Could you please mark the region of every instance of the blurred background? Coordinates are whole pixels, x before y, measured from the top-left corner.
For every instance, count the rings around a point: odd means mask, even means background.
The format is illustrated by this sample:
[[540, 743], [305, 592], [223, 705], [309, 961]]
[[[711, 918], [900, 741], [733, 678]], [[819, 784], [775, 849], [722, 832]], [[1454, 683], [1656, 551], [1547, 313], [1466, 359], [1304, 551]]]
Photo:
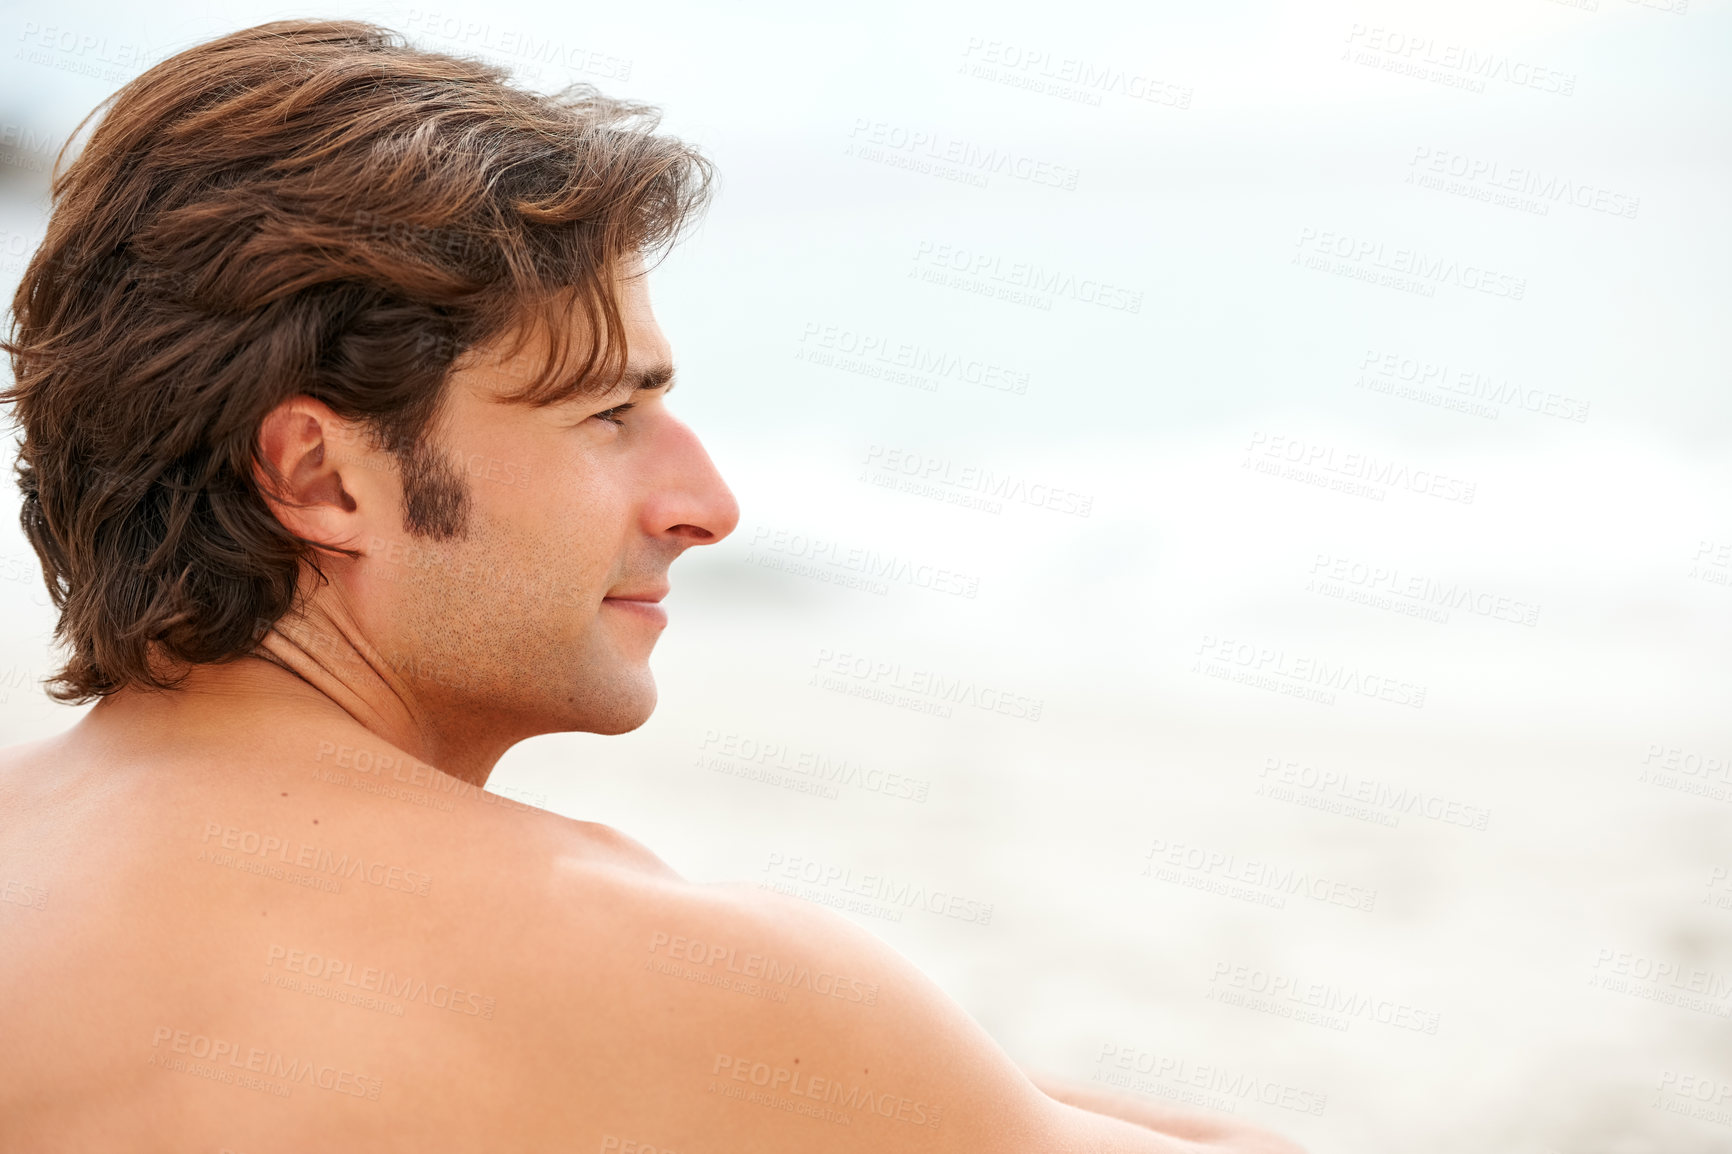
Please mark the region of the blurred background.
[[[754, 882], [837, 908], [911, 957], [1030, 1069], [1242, 1114], [1323, 1153], [1680, 1154], [1732, 1149], [1732, 358], [1727, 341], [1732, 5], [1711, 0], [879, 5], [833, 14], [790, 3], [590, 5], [511, 0], [328, 7], [8, 1], [0, 27], [0, 273], [7, 299], [44, 230], [53, 155], [81, 117], [128, 78], [190, 44], [266, 19], [323, 14], [376, 20], [430, 49], [488, 57], [545, 91], [579, 81], [656, 104], [722, 173], [712, 212], [650, 280], [683, 382], [671, 405], [701, 435], [744, 510], [734, 536], [675, 565], [654, 719], [629, 736], [547, 735], [512, 750], [490, 788], [635, 835], [691, 879]], [[72, 723], [37, 687], [54, 662], [47, 597], [7, 485], [0, 525], [0, 741], [28, 740]]]

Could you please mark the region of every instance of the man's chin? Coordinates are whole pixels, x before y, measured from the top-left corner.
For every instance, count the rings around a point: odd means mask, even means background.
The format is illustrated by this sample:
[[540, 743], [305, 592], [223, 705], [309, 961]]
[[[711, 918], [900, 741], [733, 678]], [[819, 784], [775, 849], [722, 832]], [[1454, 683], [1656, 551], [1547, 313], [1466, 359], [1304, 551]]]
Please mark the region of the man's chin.
[[607, 735], [618, 735], [636, 730], [649, 720], [657, 703], [657, 691], [654, 680], [645, 669], [641, 679], [621, 688], [606, 701], [590, 702], [580, 715], [572, 718], [568, 729]]
[[651, 711], [647, 709], [634, 718], [621, 717], [599, 722], [592, 721], [579, 727], [579, 730], [609, 736], [618, 735], [631, 732], [640, 727], [649, 719]]

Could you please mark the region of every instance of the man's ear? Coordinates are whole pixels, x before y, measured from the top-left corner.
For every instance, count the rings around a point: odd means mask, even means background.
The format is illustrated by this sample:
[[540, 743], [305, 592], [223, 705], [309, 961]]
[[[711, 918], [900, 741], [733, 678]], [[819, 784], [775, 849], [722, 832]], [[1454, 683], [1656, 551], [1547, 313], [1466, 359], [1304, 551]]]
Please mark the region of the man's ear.
[[326, 545], [352, 547], [355, 540], [363, 538], [363, 506], [380, 498], [359, 474], [365, 472], [358, 459], [372, 449], [353, 422], [343, 420], [328, 405], [308, 396], [294, 396], [277, 405], [262, 421], [258, 436], [260, 455], [280, 476], [274, 479], [266, 469], [255, 467], [255, 480], [271, 511], [284, 527], [304, 538]]

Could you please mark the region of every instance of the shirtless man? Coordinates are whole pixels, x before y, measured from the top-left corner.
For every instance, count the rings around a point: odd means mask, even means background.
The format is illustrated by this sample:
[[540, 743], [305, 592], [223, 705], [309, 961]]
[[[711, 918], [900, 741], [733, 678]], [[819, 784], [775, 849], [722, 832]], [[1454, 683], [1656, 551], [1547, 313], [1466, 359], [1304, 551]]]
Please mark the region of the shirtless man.
[[13, 355], [25, 526], [45, 565], [69, 658], [51, 692], [96, 705], [67, 733], [0, 753], [0, 1149], [22, 1152], [599, 1151], [603, 1153], [1101, 1151], [1293, 1154], [1292, 1144], [1241, 1122], [1031, 1079], [943, 992], [885, 944], [830, 911], [739, 884], [693, 884], [621, 832], [509, 802], [481, 788], [504, 751], [536, 733], [631, 731], [656, 703], [647, 660], [662, 629], [671, 562], [733, 531], [739, 509], [696, 437], [670, 410], [671, 350], [649, 307], [643, 259], [704, 201], [708, 162], [592, 91], [564, 104], [504, 88], [489, 68], [414, 51], [365, 25], [279, 22], [187, 50], [129, 84], [56, 188], [54, 217], [14, 304]]

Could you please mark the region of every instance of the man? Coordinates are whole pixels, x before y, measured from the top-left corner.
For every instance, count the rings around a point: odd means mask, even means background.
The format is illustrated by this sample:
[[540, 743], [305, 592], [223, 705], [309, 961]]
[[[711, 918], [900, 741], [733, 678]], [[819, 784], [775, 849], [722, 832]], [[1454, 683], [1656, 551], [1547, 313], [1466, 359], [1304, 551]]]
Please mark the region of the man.
[[490, 67], [411, 50], [380, 29], [353, 23], [276, 22], [187, 50], [128, 84], [54, 188], [54, 216], [14, 301], [13, 357], [24, 527], [43, 562], [69, 658], [50, 691], [94, 706], [71, 731], [0, 756], [0, 1150], [14, 1151], [911, 1151], [1293, 1151], [1291, 1144], [1239, 1123], [1031, 1081], [959, 1007], [894, 951], [837, 915], [743, 885], [694, 885], [618, 831], [509, 803], [480, 789], [514, 743], [543, 732], [627, 733], [656, 703], [648, 666], [675, 557], [732, 532], [739, 509], [694, 434], [671, 413], [672, 355], [648, 302], [644, 256], [671, 242], [708, 196], [708, 162], [680, 142], [654, 135], [654, 112], [580, 87], [559, 100], [510, 89]]

